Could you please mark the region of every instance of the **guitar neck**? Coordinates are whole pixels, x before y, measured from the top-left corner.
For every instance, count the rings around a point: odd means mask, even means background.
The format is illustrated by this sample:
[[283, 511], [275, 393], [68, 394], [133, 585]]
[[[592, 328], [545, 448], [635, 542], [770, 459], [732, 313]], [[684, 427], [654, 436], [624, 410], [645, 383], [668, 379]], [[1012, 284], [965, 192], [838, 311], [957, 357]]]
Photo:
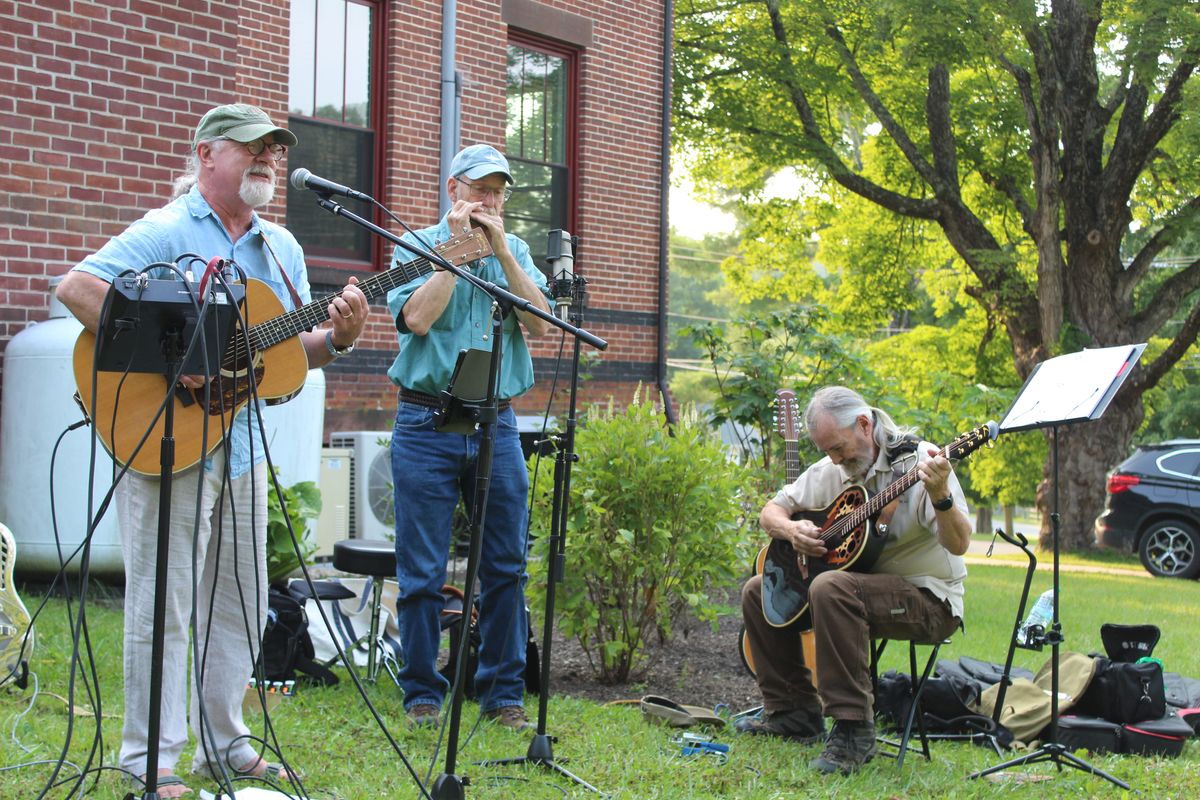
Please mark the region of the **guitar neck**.
[[[910, 488], [919, 480], [918, 465], [914, 467], [891, 483], [876, 495], [849, 512], [844, 514], [822, 531], [821, 538], [825, 541], [835, 541], [875, 516], [886, 506]], [[961, 436], [939, 450], [938, 454], [947, 459], [957, 459], [964, 458], [981, 446], [995, 440], [999, 433], [998, 425], [992, 420], [984, 425]]]
[[[266, 349], [330, 319], [327, 306], [342, 293], [338, 292], [312, 301], [298, 309], [278, 316], [251, 328], [249, 333], [252, 349], [256, 351]], [[356, 284], [369, 301], [432, 271], [433, 263], [425, 257], [419, 257], [361, 281]]]
[[[914, 467], [892, 482], [866, 502], [838, 519], [836, 524], [829, 527], [825, 533], [837, 535], [846, 530], [853, 530], [878, 514], [885, 507], [913, 486], [919, 479], [918, 466]], [[951, 445], [940, 450], [940, 455], [950, 458]]]
[[785, 473], [788, 486], [793, 483], [799, 478], [801, 470], [801, 465], [798, 448], [798, 440], [785, 440]]

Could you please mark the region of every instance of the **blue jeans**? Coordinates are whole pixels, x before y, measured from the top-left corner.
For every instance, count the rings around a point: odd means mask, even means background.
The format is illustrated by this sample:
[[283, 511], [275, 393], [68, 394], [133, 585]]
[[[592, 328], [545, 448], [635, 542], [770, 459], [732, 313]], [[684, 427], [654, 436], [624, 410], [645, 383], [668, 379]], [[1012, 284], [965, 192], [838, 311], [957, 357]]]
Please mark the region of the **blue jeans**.
[[[441, 705], [449, 684], [437, 671], [442, 593], [450, 547], [452, 518], [460, 493], [470, 511], [475, 491], [475, 469], [481, 438], [479, 431], [469, 436], [434, 431], [432, 409], [400, 401], [390, 446], [394, 484], [397, 576], [399, 584], [397, 615], [405, 661], [399, 675], [406, 709], [418, 704]], [[495, 429], [492, 470], [479, 564], [479, 628], [481, 639], [475, 683], [483, 711], [523, 703], [527, 628], [525, 605], [528, 477], [513, 410], [500, 411]]]

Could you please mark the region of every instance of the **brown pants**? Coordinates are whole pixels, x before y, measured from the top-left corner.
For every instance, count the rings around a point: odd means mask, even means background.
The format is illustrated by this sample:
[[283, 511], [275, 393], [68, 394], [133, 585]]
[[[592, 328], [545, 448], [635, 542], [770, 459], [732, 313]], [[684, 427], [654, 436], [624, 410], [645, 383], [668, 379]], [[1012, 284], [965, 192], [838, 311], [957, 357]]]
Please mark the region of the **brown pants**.
[[816, 668], [821, 680], [819, 692], [812, 686], [811, 675], [802, 655], [798, 624], [777, 628], [766, 622], [761, 610], [761, 576], [753, 576], [742, 591], [743, 618], [765, 708], [768, 712], [822, 708], [825, 715], [837, 719], [858, 721], [873, 720], [873, 690], [870, 677], [870, 639], [906, 640], [931, 643], [945, 640], [960, 624], [948, 605], [926, 590], [919, 589], [899, 576], [832, 571], [815, 576], [808, 590], [815, 640]]

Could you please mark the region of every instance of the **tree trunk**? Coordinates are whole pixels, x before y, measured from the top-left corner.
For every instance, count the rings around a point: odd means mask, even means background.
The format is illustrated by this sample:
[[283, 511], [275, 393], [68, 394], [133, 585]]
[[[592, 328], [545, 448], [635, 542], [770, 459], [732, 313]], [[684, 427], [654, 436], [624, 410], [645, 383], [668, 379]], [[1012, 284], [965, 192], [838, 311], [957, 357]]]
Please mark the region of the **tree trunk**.
[[993, 510], [989, 502], [985, 502], [976, 507], [975, 524], [975, 533], [980, 534], [988, 534], [992, 532]]
[[[1114, 401], [1101, 419], [1045, 429], [1050, 445], [1050, 453], [1037, 494], [1037, 507], [1042, 516], [1039, 544], [1044, 551], [1053, 547], [1053, 536], [1050, 514], [1057, 508], [1060, 519], [1059, 548], [1064, 551], [1086, 550], [1094, 547], [1094, 521], [1103, 509], [1108, 470], [1127, 456], [1133, 435], [1141, 423], [1143, 412], [1140, 396], [1129, 400], [1119, 397], [1122, 403]], [[1057, 475], [1055, 471], [1055, 436], [1057, 436]]]

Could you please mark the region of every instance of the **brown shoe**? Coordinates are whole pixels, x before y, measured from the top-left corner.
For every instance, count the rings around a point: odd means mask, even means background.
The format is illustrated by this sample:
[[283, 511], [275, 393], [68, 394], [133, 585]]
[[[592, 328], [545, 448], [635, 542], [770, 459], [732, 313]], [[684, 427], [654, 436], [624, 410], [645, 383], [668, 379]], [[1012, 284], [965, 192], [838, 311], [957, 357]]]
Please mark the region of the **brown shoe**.
[[413, 706], [407, 710], [407, 715], [409, 728], [436, 727], [439, 725], [439, 709], [436, 705], [420, 703]]
[[847, 775], [857, 771], [874, 757], [877, 751], [874, 721], [859, 721], [835, 720], [822, 753], [810, 762], [810, 767], [826, 774], [840, 772]]
[[501, 725], [512, 730], [519, 731], [529, 729], [533, 727], [532, 723], [528, 719], [522, 706], [511, 705], [489, 710], [482, 715], [485, 719], [497, 721]]
[[745, 717], [735, 722], [735, 729], [740, 733], [774, 736], [793, 740], [806, 745], [815, 743], [824, 739], [825, 735], [823, 716], [819, 710], [793, 709], [770, 712], [764, 712], [760, 717]]

